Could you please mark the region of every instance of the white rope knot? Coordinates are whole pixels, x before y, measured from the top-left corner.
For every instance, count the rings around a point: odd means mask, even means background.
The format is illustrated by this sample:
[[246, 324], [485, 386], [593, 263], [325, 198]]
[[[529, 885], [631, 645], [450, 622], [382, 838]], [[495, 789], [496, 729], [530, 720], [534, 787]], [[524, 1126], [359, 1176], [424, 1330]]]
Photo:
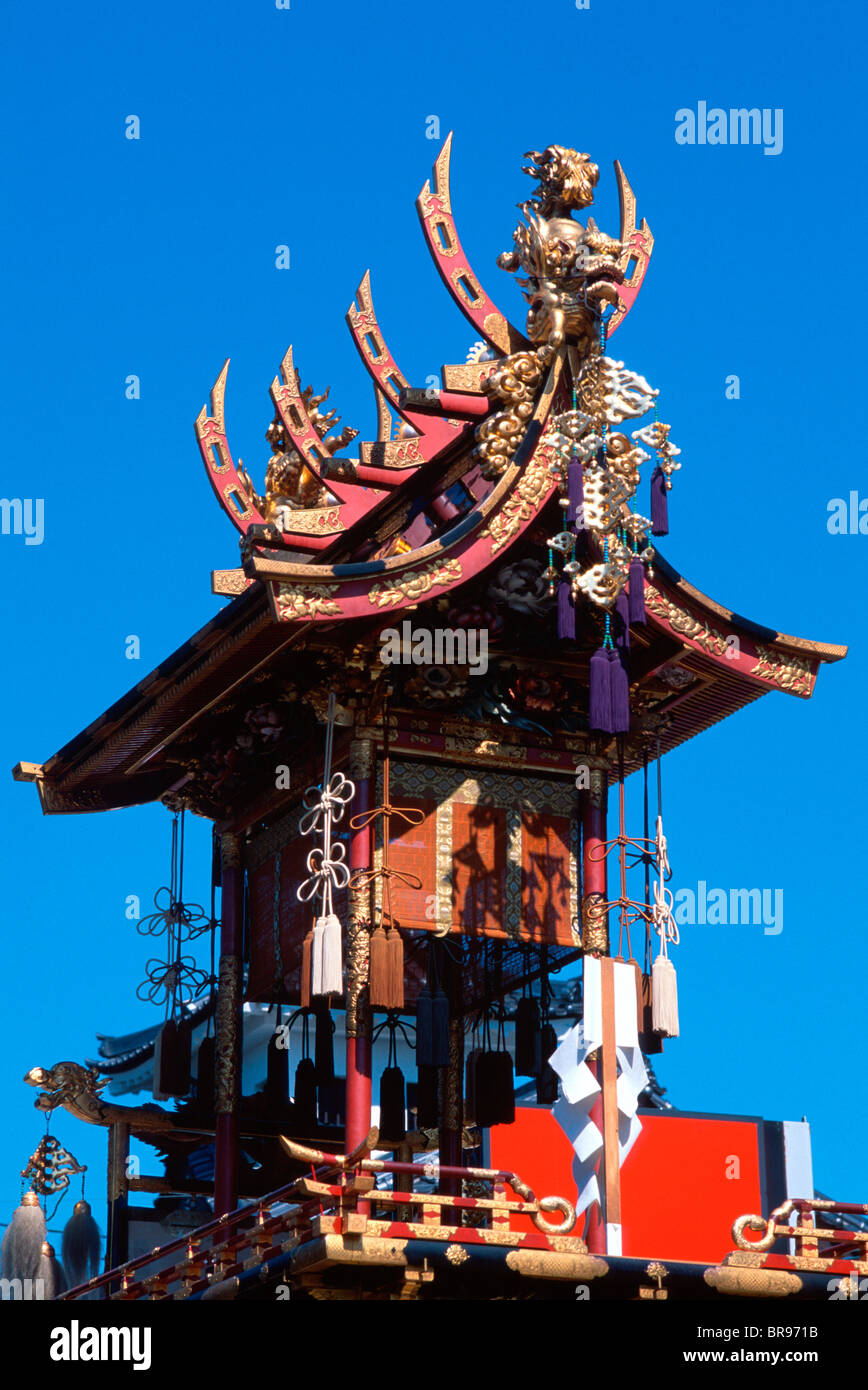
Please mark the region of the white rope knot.
[[306, 788], [303, 801], [307, 813], [299, 820], [299, 831], [301, 835], [315, 834], [324, 828], [325, 817], [329, 815], [332, 825], [339, 823], [343, 817], [345, 809], [355, 794], [355, 784], [339, 772], [334, 774], [325, 787], [313, 786]]
[[654, 928], [660, 938], [662, 956], [668, 956], [667, 944], [678, 945], [680, 940], [678, 928], [674, 918], [674, 898], [672, 892], [665, 886], [665, 879], [671, 872], [668, 855], [667, 841], [663, 830], [662, 817], [658, 814], [656, 826], [656, 865], [658, 878], [653, 885], [654, 904], [652, 910]]

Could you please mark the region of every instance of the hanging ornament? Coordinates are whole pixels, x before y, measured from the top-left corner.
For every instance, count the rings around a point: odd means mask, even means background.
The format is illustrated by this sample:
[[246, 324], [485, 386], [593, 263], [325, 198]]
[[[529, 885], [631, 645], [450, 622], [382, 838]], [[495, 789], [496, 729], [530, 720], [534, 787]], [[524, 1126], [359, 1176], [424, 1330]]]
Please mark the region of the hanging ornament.
[[388, 1063], [381, 1076], [379, 1089], [380, 1103], [380, 1113], [379, 1126], [381, 1147], [395, 1147], [403, 1141], [406, 1135], [406, 1089], [404, 1075], [397, 1063], [397, 1051], [396, 1032], [399, 1027], [406, 1038], [405, 1028], [393, 1013], [387, 1019], [374, 1034], [375, 1040], [384, 1026], [389, 1028]]
[[325, 998], [318, 998], [313, 1009], [315, 1020], [315, 1041], [314, 1050], [316, 1075], [318, 1087], [331, 1084], [335, 1079], [334, 1056], [334, 1036], [335, 1026]]
[[38, 1277], [43, 1245], [46, 1239], [46, 1225], [43, 1211], [36, 1191], [32, 1190], [24, 1193], [0, 1244], [0, 1270], [4, 1279], [15, 1280], [34, 1280]]
[[[297, 899], [304, 903], [318, 897], [319, 913], [314, 922], [312, 933], [303, 950], [302, 973], [306, 975], [305, 954], [309, 957], [309, 998], [318, 995], [341, 994], [343, 990], [342, 933], [340, 920], [334, 911], [333, 890], [347, 888], [349, 881], [349, 870], [345, 862], [347, 848], [343, 842], [332, 842], [333, 829], [342, 819], [346, 806], [355, 794], [355, 785], [340, 773], [331, 773], [336, 702], [334, 693], [330, 692], [328, 701], [323, 781], [321, 787], [309, 787], [304, 795], [305, 814], [299, 822], [299, 834], [321, 836], [322, 843], [311, 850], [307, 857], [308, 876], [297, 889]], [[306, 988], [302, 983], [302, 1000]]]
[[673, 913], [674, 897], [665, 884], [664, 877], [669, 868], [666, 839], [663, 831], [662, 816], [658, 815], [656, 829], [658, 877], [654, 884], [654, 903], [653, 912], [654, 926], [660, 940], [660, 951], [652, 966], [652, 1017], [654, 1030], [666, 1037], [677, 1037], [679, 1032], [676, 968], [668, 956], [669, 944], [678, 945], [679, 934]]
[[289, 1028], [282, 1025], [282, 1011], [278, 1005], [276, 1019], [276, 1026], [269, 1039], [266, 1052], [266, 1079], [264, 1089], [270, 1116], [277, 1116], [287, 1108], [289, 1101]]
[[100, 1239], [99, 1230], [89, 1203], [83, 1197], [74, 1204], [73, 1211], [63, 1230], [61, 1251], [64, 1270], [72, 1288], [88, 1281], [99, 1273]]
[[317, 1088], [316, 1067], [309, 1054], [309, 1012], [301, 1011], [295, 1017], [302, 1017], [302, 1058], [296, 1068], [293, 1099], [294, 1111], [294, 1127], [297, 1133], [314, 1132], [317, 1127]]
[[37, 1279], [41, 1284], [42, 1297], [47, 1300], [54, 1299], [66, 1291], [69, 1286], [63, 1268], [57, 1259], [52, 1245], [46, 1240], [42, 1242], [37, 1275]]
[[409, 826], [418, 827], [424, 820], [424, 813], [419, 809], [393, 806], [390, 799], [389, 714], [387, 703], [383, 712], [383, 758], [382, 767], [383, 801], [381, 805], [352, 818], [349, 823], [351, 830], [365, 829], [380, 818], [382, 822], [381, 867], [360, 870], [353, 875], [351, 885], [354, 890], [368, 889], [380, 882], [382, 896], [379, 923], [371, 934], [369, 964], [369, 1000], [371, 1007], [397, 1011], [404, 1007], [404, 945], [394, 914], [391, 893], [392, 881], [396, 880], [412, 890], [421, 890], [422, 884], [418, 876], [393, 869], [390, 863], [391, 819], [395, 816]]

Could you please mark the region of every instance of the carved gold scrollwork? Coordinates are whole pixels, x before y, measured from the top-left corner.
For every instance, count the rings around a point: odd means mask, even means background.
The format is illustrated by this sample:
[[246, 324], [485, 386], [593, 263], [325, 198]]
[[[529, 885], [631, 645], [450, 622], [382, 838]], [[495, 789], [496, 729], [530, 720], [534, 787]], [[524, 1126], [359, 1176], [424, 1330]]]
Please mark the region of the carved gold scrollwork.
[[608, 953], [608, 915], [605, 896], [601, 893], [592, 893], [585, 896], [582, 901], [582, 943], [585, 953]]

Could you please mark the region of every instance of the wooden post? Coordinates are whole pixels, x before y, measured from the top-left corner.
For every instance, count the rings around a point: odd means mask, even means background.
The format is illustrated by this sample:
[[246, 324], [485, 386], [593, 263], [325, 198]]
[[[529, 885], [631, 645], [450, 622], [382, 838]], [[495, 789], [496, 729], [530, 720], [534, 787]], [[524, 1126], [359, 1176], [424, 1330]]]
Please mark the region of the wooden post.
[[614, 962], [610, 956], [601, 959], [601, 1006], [603, 1033], [601, 1066], [603, 1151], [601, 1188], [603, 1197], [602, 1219], [606, 1238], [605, 1249], [608, 1254], [621, 1254], [621, 1210], [617, 1086], [617, 1070], [615, 1012]]
[[114, 1269], [128, 1260], [128, 1187], [129, 1125], [123, 1122], [113, 1122], [108, 1129], [108, 1158], [107, 1191], [108, 1203], [105, 1265], [106, 1271]]
[[[601, 854], [606, 841], [607, 801], [606, 763], [589, 759], [589, 786], [584, 793], [582, 803], [583, 848], [582, 875], [583, 896], [581, 908], [583, 949], [586, 955], [605, 956], [608, 952], [608, 914], [603, 907], [607, 900], [607, 882], [606, 861]], [[599, 1207], [593, 1203], [587, 1213], [585, 1236], [590, 1252], [598, 1254], [606, 1253], [605, 1219]], [[590, 1118], [605, 1135], [602, 1094], [590, 1110]], [[600, 1063], [593, 1055], [587, 1063], [601, 1086]], [[605, 1181], [604, 1164], [601, 1160], [598, 1170], [598, 1181], [602, 1191]]]
[[236, 1209], [238, 1200], [240, 1066], [241, 1062], [241, 947], [243, 900], [243, 870], [239, 837], [233, 833], [225, 831], [221, 838], [221, 945], [215, 1030], [216, 1054], [215, 1079], [215, 1180], [214, 1203], [215, 1216], [221, 1216]]
[[[345, 1151], [350, 1152], [362, 1142], [370, 1129], [372, 1089], [371, 1078], [371, 1016], [368, 1001], [368, 958], [373, 897], [372, 885], [348, 891], [347, 950], [346, 1039], [346, 1108]], [[352, 816], [360, 815], [371, 809], [375, 763], [373, 743], [370, 739], [354, 739], [350, 746], [349, 776], [357, 788], [352, 804]], [[349, 859], [350, 874], [372, 867], [372, 828], [368, 825], [350, 832]]]

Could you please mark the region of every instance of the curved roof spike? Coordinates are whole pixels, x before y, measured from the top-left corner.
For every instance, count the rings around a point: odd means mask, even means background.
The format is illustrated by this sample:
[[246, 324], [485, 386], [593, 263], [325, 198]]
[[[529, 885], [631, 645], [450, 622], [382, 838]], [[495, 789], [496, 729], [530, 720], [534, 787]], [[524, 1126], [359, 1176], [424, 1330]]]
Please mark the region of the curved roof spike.
[[473, 271], [461, 245], [452, 211], [449, 173], [450, 169], [452, 131], [446, 138], [433, 166], [434, 193], [428, 180], [415, 201], [423, 231], [433, 259], [446, 287], [465, 316], [490, 345], [503, 355], [528, 348], [530, 344], [523, 334], [509, 322], [486, 293]]
[[221, 506], [237, 529], [244, 535], [252, 524], [265, 525], [264, 519], [254, 503], [252, 491], [240, 466], [235, 465], [229, 447], [225, 427], [224, 401], [230, 359], [227, 357], [210, 393], [210, 415], [208, 405], [203, 406], [195, 422], [196, 437], [208, 478]]
[[399, 402], [399, 393], [408, 387], [408, 383], [387, 345], [374, 308], [370, 280], [370, 271], [366, 270], [345, 317], [356, 347], [375, 384], [382, 392], [389, 406], [413, 428], [418, 436], [414, 453], [414, 462], [428, 461], [446, 444], [454, 439], [461, 426], [435, 416], [419, 414], [402, 408]]
[[616, 286], [620, 304], [607, 322], [607, 338], [611, 336], [626, 316], [636, 299], [647, 271], [654, 245], [654, 239], [647, 221], [643, 218], [638, 230], [636, 224], [636, 196], [619, 161], [615, 160], [614, 165], [618, 185], [620, 212], [620, 240], [624, 248], [618, 262], [621, 269], [626, 274], [630, 261], [635, 260], [634, 270], [622, 285]]

